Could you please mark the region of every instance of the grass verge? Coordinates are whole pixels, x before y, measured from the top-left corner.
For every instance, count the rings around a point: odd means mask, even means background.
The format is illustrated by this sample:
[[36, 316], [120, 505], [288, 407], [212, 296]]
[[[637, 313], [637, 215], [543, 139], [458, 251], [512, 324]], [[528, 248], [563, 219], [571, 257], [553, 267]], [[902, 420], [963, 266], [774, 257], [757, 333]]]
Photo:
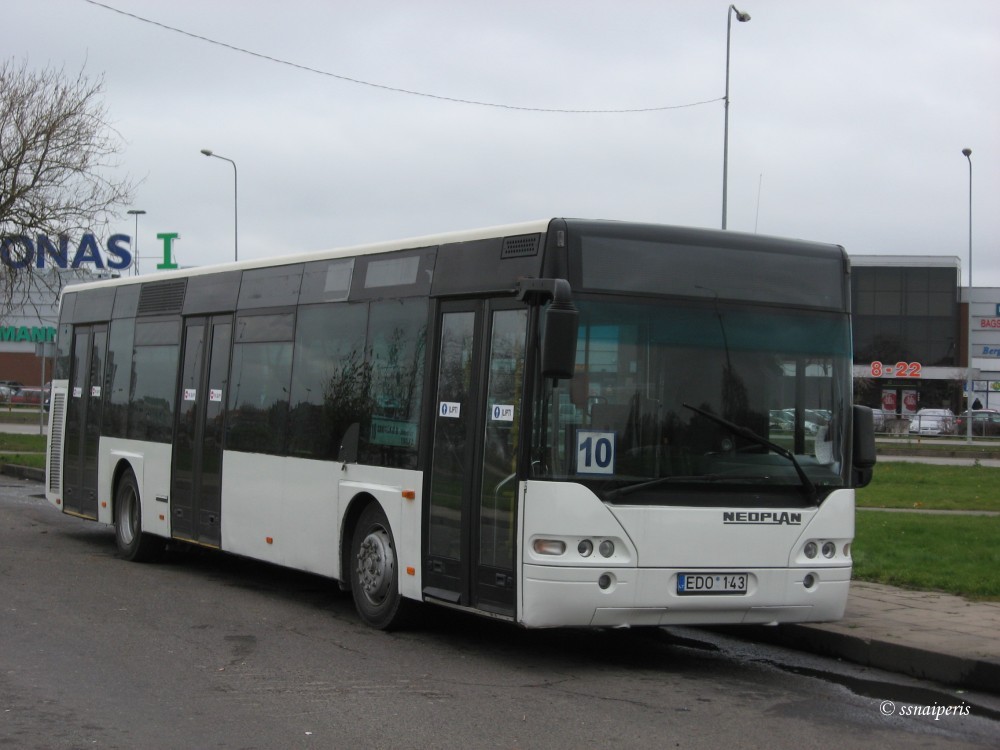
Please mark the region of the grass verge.
[[857, 507], [871, 507], [952, 510], [981, 510], [1000, 511], [1000, 468], [977, 465], [966, 466], [935, 465], [910, 462], [881, 462], [876, 465], [871, 485], [857, 491]]
[[6, 463], [44, 469], [45, 465], [46, 437], [42, 435], [29, 435], [0, 433], [0, 463]]
[[44, 453], [46, 450], [46, 436], [42, 435], [28, 435], [5, 433], [0, 433], [0, 451], [11, 452], [9, 451], [37, 452]]
[[857, 513], [855, 542], [852, 547], [854, 578], [907, 588], [942, 591], [974, 599], [1000, 601], [1000, 517], [980, 516], [958, 516], [912, 513], [885, 513], [861, 511]]

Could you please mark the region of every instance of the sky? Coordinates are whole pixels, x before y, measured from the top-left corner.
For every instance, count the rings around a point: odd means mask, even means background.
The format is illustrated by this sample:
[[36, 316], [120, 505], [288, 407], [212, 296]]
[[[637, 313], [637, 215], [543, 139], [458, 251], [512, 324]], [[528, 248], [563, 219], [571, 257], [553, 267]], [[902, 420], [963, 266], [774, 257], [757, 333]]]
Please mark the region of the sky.
[[[35, 68], [54, 67], [104, 78], [104, 102], [123, 143], [118, 172], [139, 182], [131, 208], [143, 210], [136, 237], [143, 274], [163, 259], [158, 233], [179, 233], [173, 253], [183, 266], [223, 263], [234, 258], [234, 192], [238, 192], [238, 253], [243, 260], [560, 216], [628, 220], [713, 228], [721, 226], [728, 3], [714, 0], [453, 0], [101, 0], [3, 0], [0, 54]], [[727, 229], [841, 244], [850, 253], [959, 257], [965, 284], [970, 246], [970, 164], [961, 151], [970, 147], [973, 285], [1000, 287], [1000, 3], [995, 0], [741, 0], [737, 7], [752, 17], [746, 24], [731, 18]], [[135, 220], [123, 212], [107, 231], [135, 235]], [[232, 164], [199, 153], [204, 148], [232, 160]]]

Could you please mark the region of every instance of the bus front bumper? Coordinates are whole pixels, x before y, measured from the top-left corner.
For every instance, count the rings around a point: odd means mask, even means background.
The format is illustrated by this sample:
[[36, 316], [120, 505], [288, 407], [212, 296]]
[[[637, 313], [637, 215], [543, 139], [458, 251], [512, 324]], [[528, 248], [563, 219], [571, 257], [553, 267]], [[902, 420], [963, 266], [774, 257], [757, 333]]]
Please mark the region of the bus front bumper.
[[726, 573], [747, 576], [746, 591], [741, 593], [678, 594], [678, 576], [721, 572], [692, 569], [609, 568], [605, 569], [525, 564], [523, 568], [519, 622], [526, 627], [613, 627], [683, 625], [746, 624], [831, 621], [842, 619], [846, 606], [852, 567], [786, 568], [743, 569]]

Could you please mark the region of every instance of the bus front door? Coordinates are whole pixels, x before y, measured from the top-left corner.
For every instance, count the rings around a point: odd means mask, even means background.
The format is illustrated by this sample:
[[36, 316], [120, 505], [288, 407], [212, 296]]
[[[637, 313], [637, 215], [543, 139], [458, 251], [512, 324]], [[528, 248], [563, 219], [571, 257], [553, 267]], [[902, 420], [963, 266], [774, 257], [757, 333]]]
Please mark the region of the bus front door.
[[228, 382], [232, 324], [232, 315], [219, 315], [210, 317], [187, 318], [185, 323], [173, 458], [171, 481], [171, 535], [175, 538], [211, 547], [221, 547], [221, 491], [225, 402]]
[[524, 371], [524, 350], [528, 316], [526, 308], [513, 302], [444, 302], [439, 320], [433, 452], [428, 506], [427, 555], [424, 571], [425, 594], [431, 597], [508, 616], [515, 616], [515, 543], [517, 496], [517, 440]]
[[63, 508], [66, 513], [96, 520], [98, 516], [98, 454], [101, 428], [107, 330], [107, 324], [76, 326], [73, 335], [69, 402], [66, 410]]

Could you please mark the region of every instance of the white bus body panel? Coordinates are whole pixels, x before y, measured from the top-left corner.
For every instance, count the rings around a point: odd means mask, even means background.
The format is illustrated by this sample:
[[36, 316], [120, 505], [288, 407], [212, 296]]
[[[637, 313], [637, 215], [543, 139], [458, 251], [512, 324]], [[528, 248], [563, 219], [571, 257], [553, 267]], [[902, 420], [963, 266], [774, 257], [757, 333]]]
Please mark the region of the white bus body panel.
[[[420, 598], [420, 498], [421, 476], [419, 472], [366, 466], [322, 461], [225, 451], [223, 456], [222, 549], [229, 552], [337, 579], [347, 577], [340, 565], [340, 538], [344, 517], [353, 499], [362, 494], [369, 495], [379, 502], [390, 524], [396, 544], [401, 593], [412, 598]], [[415, 491], [415, 499], [404, 499], [403, 489]]]
[[109, 524], [113, 524], [113, 479], [121, 462], [127, 462], [135, 475], [140, 491], [143, 532], [167, 538], [170, 534], [170, 469], [172, 457], [172, 444], [117, 438], [100, 437], [98, 460], [98, 521]]
[[[529, 481], [521, 485], [521, 573], [518, 620], [527, 627], [766, 623], [839, 620], [844, 614], [851, 572], [849, 547], [854, 531], [854, 490], [835, 490], [819, 508], [750, 510], [739, 508], [660, 506], [611, 506], [579, 484]], [[746, 573], [748, 581], [746, 594], [681, 595], [677, 591], [678, 573]], [[538, 554], [532, 544], [538, 538], [564, 540], [567, 552], [559, 556]], [[808, 540], [816, 540], [819, 550], [827, 540], [836, 546], [834, 557], [806, 557], [802, 549]], [[595, 551], [585, 559], [576, 550], [582, 539], [592, 540]], [[597, 550], [603, 540], [614, 542], [615, 554], [605, 559]], [[611, 585], [603, 589], [597, 584], [602, 575], [608, 575]]]

